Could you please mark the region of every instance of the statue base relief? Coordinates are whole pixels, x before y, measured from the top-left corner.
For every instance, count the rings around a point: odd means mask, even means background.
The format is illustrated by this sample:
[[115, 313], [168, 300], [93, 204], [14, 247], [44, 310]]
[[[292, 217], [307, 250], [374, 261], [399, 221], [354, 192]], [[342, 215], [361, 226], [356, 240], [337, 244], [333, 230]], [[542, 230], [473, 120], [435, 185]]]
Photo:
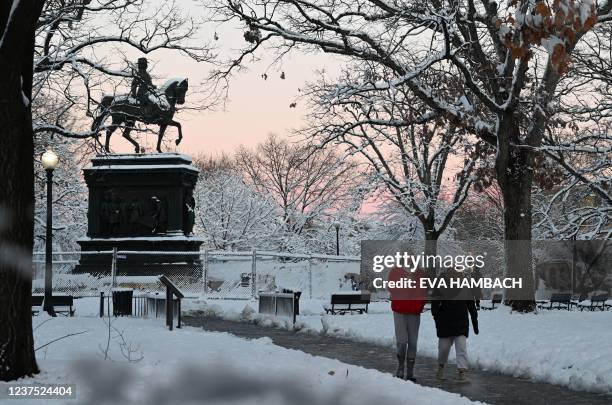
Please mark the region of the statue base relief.
[[[198, 252], [203, 240], [193, 235], [196, 208], [193, 192], [199, 173], [189, 156], [176, 153], [160, 153], [156, 154], [119, 154], [99, 155], [92, 159], [92, 165], [84, 170], [84, 175], [89, 191], [87, 236], [77, 241], [83, 253], [74, 273], [109, 273], [111, 268], [111, 254], [91, 254], [96, 252], [116, 250], [128, 253], [121, 254], [117, 261], [117, 275], [197, 274], [201, 268], [200, 257], [196, 255], [180, 255], [180, 252]], [[156, 252], [153, 254], [143, 254], [138, 252]]]

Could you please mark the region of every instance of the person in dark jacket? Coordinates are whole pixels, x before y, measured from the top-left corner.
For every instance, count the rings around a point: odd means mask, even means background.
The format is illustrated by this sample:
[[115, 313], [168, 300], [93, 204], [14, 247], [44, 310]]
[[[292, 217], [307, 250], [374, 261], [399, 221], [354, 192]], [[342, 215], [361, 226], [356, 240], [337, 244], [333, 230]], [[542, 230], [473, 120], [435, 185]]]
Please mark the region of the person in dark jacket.
[[416, 382], [414, 375], [414, 369], [416, 357], [418, 336], [420, 321], [420, 317], [426, 302], [426, 290], [419, 288], [419, 279], [426, 276], [422, 270], [417, 270], [414, 272], [408, 271], [400, 267], [396, 267], [391, 270], [388, 277], [389, 281], [397, 282], [403, 279], [407, 279], [414, 280], [415, 286], [411, 288], [389, 288], [391, 299], [391, 308], [393, 312], [396, 342], [398, 363], [398, 367], [396, 373], [396, 377], [409, 380]]
[[[438, 364], [437, 379], [444, 379], [444, 369], [447, 362], [451, 346], [455, 346], [457, 369], [457, 379], [462, 382], [467, 382], [466, 373], [468, 368], [467, 345], [467, 339], [469, 335], [469, 317], [471, 320], [475, 335], [479, 333], [478, 322], [478, 314], [471, 290], [456, 288], [439, 288], [434, 291], [434, 298], [431, 305], [438, 338]], [[453, 270], [449, 270], [444, 275], [449, 286], [451, 278], [462, 278], [462, 274]]]

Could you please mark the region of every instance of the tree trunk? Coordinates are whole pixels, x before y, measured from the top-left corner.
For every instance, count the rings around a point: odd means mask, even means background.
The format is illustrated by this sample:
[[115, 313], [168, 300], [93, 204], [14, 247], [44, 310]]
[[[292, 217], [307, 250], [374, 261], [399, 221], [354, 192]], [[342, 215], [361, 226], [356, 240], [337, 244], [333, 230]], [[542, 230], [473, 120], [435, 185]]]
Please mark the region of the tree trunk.
[[[426, 225], [425, 230], [424, 253], [426, 256], [433, 256], [437, 255], [437, 245], [439, 236], [440, 236], [438, 232], [430, 230], [434, 227], [433, 220], [431, 224]], [[438, 274], [438, 267], [425, 269], [427, 274], [431, 278], [435, 278]]]
[[0, 68], [0, 174], [0, 251], [0, 380], [9, 381], [38, 373], [34, 349], [31, 310], [31, 296], [34, 196], [34, 179], [33, 162], [34, 146], [30, 103], [32, 91], [32, 83], [34, 40], [34, 28], [40, 14], [44, 1], [40, 0], [27, 1], [7, 0], [0, 3]]
[[535, 300], [534, 275], [532, 267], [532, 216], [531, 189], [533, 182], [533, 152], [528, 148], [511, 147], [510, 143], [519, 144], [518, 129], [514, 121], [509, 128], [509, 142], [505, 145], [498, 145], [498, 153], [496, 163], [497, 180], [503, 195], [504, 205], [505, 240], [505, 276], [522, 279], [522, 289], [506, 289], [506, 301], [510, 302], [513, 310], [524, 312], [532, 312], [535, 308]]
[[31, 375], [38, 372], [33, 346], [31, 303], [33, 224], [34, 201], [33, 142], [32, 125], [21, 99], [21, 86], [9, 82], [3, 76], [0, 81], [0, 146], [3, 155], [0, 161], [0, 223], [3, 227], [0, 232], [0, 326], [0, 380], [8, 381]]
[[525, 187], [530, 187], [532, 180], [527, 173], [524, 178], [517, 181], [511, 181], [503, 192], [505, 205], [504, 213], [505, 231], [505, 251], [506, 277], [518, 278], [522, 279], [522, 289], [507, 289], [506, 298], [511, 304], [513, 309], [522, 312], [532, 312], [535, 308], [535, 286], [532, 259], [532, 250], [531, 229], [532, 225], [531, 192], [525, 192]]
[[436, 255], [437, 253], [437, 246], [439, 235], [437, 232], [433, 231], [425, 231], [424, 252], [425, 255]]

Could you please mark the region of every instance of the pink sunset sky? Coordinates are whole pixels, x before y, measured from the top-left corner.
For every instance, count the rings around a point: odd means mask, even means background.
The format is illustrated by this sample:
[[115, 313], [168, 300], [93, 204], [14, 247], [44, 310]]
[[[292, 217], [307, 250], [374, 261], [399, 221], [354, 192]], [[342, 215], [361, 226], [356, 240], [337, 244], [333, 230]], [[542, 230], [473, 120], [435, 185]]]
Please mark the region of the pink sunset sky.
[[[209, 154], [230, 153], [241, 145], [254, 146], [272, 133], [282, 137], [290, 136], [292, 130], [302, 126], [305, 118], [304, 101], [297, 100], [297, 108], [288, 107], [300, 96], [299, 90], [306, 82], [316, 80], [318, 71], [337, 72], [342, 61], [330, 55], [293, 53], [285, 58], [280, 65], [270, 66], [271, 59], [264, 57], [261, 61], [245, 63], [246, 70], [238, 73], [231, 79], [228, 97], [224, 105], [220, 105], [213, 111], [187, 111], [198, 102], [198, 91], [203, 91], [205, 79], [213, 67], [206, 63], [197, 63], [185, 56], [173, 52], [163, 51], [145, 55], [149, 60], [149, 69], [155, 85], [159, 86], [171, 77], [188, 77], [190, 86], [185, 105], [186, 109], [174, 117], [182, 124], [184, 138], [177, 151], [193, 155], [204, 153]], [[222, 25], [210, 23], [204, 25], [200, 35], [202, 42], [208, 41], [215, 46], [221, 61], [238, 54], [236, 50], [245, 45], [242, 26], [237, 23], [226, 23]], [[111, 146], [116, 152], [129, 152], [133, 148], [117, 132], [112, 138]], [[156, 136], [152, 134], [141, 135], [140, 141], [148, 150], [154, 150]], [[175, 128], [169, 128], [164, 139], [174, 141], [177, 135]], [[203, 13], [200, 7], [188, 6], [192, 13]], [[128, 57], [135, 60], [142, 55], [129, 52]], [[285, 72], [285, 80], [280, 78], [281, 72]], [[265, 72], [268, 77], [266, 81], [261, 77]], [[157, 133], [157, 127], [151, 126], [151, 130]], [[219, 40], [213, 40], [216, 31]]]
[[[295, 130], [305, 127], [307, 99], [300, 99], [300, 89], [319, 78], [322, 70], [328, 78], [336, 78], [347, 61], [341, 57], [320, 52], [302, 53], [295, 51], [285, 56], [281, 62], [271, 66], [275, 53], [264, 48], [257, 56], [262, 59], [254, 62], [245, 57], [244, 69], [230, 78], [228, 96], [212, 110], [197, 111], [192, 109], [202, 103], [202, 95], [209, 84], [205, 81], [215, 67], [212, 63], [199, 63], [175, 51], [156, 51], [147, 55], [124, 49], [107, 48], [102, 51], [116, 69], [125, 69], [128, 65], [126, 59], [134, 64], [139, 57], [146, 56], [149, 61], [149, 71], [155, 85], [159, 87], [171, 78], [184, 77], [189, 78], [189, 87], [184, 108], [175, 115], [175, 119], [182, 124], [184, 139], [177, 148], [174, 144], [178, 134], [175, 128], [168, 128], [162, 150], [169, 152], [177, 151], [194, 157], [200, 154], [217, 155], [224, 153], [231, 155], [240, 146], [254, 147], [272, 133], [282, 138], [290, 138]], [[245, 29], [240, 23], [234, 22], [220, 24], [204, 23], [196, 45], [208, 43], [214, 46], [218, 62], [236, 58], [246, 43], [243, 37]], [[157, 139], [158, 126], [148, 126], [149, 132], [137, 134], [138, 142], [149, 152], [154, 152]], [[120, 153], [133, 153], [133, 146], [116, 131], [111, 140], [112, 151]], [[205, 11], [198, 3], [187, 0], [176, 0], [179, 6], [188, 7], [191, 15], [201, 18]], [[462, 167], [462, 160], [450, 158], [448, 180], [452, 184], [452, 173]], [[109, 90], [120, 94], [129, 92], [129, 82], [114, 88], [118, 83], [109, 81]], [[372, 198], [361, 207], [364, 213], [373, 212], [378, 204]], [[452, 186], [443, 194], [455, 192]], [[289, 108], [293, 102], [297, 102], [296, 108]], [[161, 0], [151, 0], [151, 2], [161, 4]], [[280, 77], [284, 71], [284, 80]], [[267, 74], [267, 80], [261, 77]]]
[[[223, 105], [219, 105], [213, 110], [198, 111], [188, 110], [198, 104], [205, 86], [204, 81], [214, 67], [207, 63], [198, 63], [185, 56], [169, 51], [155, 52], [146, 56], [149, 60], [149, 69], [155, 85], [160, 86], [169, 78], [184, 77], [189, 78], [189, 89], [184, 107], [174, 118], [182, 124], [184, 139], [175, 151], [194, 156], [199, 154], [216, 155], [222, 153], [232, 154], [241, 144], [252, 148], [272, 133], [284, 138], [292, 137], [292, 131], [304, 127], [307, 110], [305, 100], [299, 98], [299, 90], [308, 82], [315, 81], [323, 69], [328, 76], [336, 77], [345, 62], [342, 57], [323, 53], [304, 53], [294, 52], [285, 56], [281, 63], [270, 67], [273, 55], [271, 51], [266, 53], [265, 49], [258, 55], [263, 59], [256, 62], [246, 61], [245, 70], [237, 73], [230, 80], [228, 97]], [[219, 62], [238, 55], [237, 49], [245, 45], [243, 25], [236, 23], [212, 24], [207, 22], [200, 33], [201, 43], [209, 42], [215, 46]], [[149, 151], [155, 151], [157, 126], [149, 126], [153, 132], [140, 135], [139, 143]], [[133, 152], [133, 147], [117, 133], [112, 138], [111, 146], [115, 152]], [[166, 131], [164, 151], [174, 151], [177, 134], [173, 127]], [[462, 160], [450, 158], [448, 180], [452, 184], [452, 173], [462, 167]], [[203, 14], [203, 9], [191, 2], [179, 1], [182, 7], [186, 3], [193, 15]], [[131, 53], [126, 56], [135, 62], [143, 54]], [[297, 100], [297, 108], [288, 107]], [[267, 81], [262, 78], [263, 73], [267, 73]], [[281, 72], [285, 72], [285, 79], [281, 79]], [[219, 39], [214, 41], [215, 33]]]

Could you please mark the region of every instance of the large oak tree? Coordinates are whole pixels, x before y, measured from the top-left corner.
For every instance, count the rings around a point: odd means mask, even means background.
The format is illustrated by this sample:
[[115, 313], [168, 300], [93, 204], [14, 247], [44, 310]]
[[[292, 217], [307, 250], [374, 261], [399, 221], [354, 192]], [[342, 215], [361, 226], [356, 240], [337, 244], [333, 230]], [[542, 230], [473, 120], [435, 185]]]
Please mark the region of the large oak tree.
[[31, 264], [33, 236], [34, 188], [33, 155], [34, 151], [31, 106], [35, 28], [45, 0], [6, 0], [0, 3], [0, 103], [0, 326], [0, 380], [7, 381], [34, 374], [38, 372], [34, 351], [31, 317]]

